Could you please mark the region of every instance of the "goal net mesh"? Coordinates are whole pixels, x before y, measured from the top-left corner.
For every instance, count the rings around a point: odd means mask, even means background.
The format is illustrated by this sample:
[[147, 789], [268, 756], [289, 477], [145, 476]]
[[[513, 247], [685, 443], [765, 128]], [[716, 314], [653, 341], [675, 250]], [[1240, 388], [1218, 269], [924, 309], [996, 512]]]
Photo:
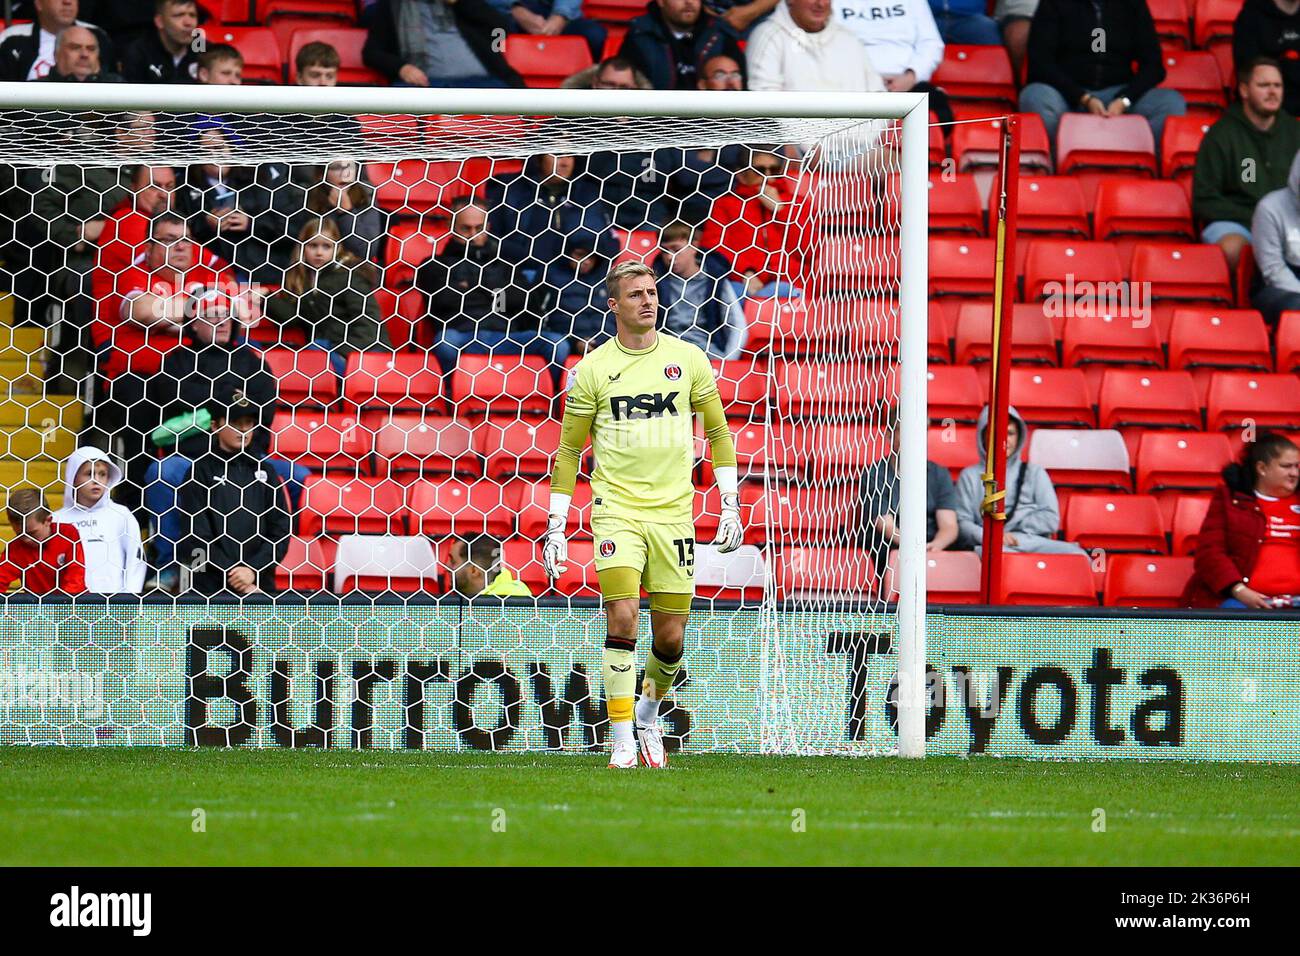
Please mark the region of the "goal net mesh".
[[[574, 498], [568, 573], [551, 583], [539, 559], [567, 371], [614, 332], [604, 278], [612, 263], [639, 258], [657, 271], [663, 330], [700, 345], [710, 357], [739, 453], [744, 545], [729, 555], [712, 546], [721, 508], [702, 428], [696, 424], [696, 544], [689, 554], [698, 590], [678, 684], [664, 714], [671, 748], [886, 753], [897, 741], [887, 694], [895, 662], [893, 523], [899, 486], [891, 442], [897, 393], [901, 135], [884, 120], [151, 113], [0, 110], [0, 367], [9, 394], [0, 409], [0, 479], [12, 516], [2, 527], [11, 592], [0, 614], [0, 742], [591, 750], [606, 736], [599, 663], [605, 632], [593, 562], [589, 447]], [[82, 563], [90, 596], [64, 599]], [[648, 612], [643, 610], [638, 658], [649, 645]]]

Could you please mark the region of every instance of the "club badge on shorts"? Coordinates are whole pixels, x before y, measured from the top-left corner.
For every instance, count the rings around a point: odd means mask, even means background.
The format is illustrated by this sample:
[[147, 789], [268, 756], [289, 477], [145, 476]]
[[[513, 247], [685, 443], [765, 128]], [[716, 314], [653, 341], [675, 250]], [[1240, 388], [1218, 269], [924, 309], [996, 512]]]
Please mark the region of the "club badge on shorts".
[[604, 539], [599, 544], [599, 552], [602, 557], [607, 558], [613, 556], [616, 550], [616, 546], [614, 541], [610, 539]]
[[680, 379], [682, 372], [681, 367], [676, 364], [670, 364], [665, 366], [664, 373], [667, 379], [671, 381], [676, 381]]

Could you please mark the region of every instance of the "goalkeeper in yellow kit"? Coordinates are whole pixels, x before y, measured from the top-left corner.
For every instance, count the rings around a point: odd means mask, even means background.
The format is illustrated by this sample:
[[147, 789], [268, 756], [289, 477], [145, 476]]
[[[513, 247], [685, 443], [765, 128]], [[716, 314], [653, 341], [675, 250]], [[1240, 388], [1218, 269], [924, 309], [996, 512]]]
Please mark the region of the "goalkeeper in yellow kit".
[[[567, 559], [566, 527], [580, 459], [590, 434], [597, 463], [592, 479], [595, 562], [607, 620], [607, 636], [603, 653], [603, 679], [613, 741], [610, 768], [634, 768], [640, 762], [657, 769], [667, 764], [657, 711], [681, 664], [685, 625], [694, 591], [693, 465], [694, 461], [693, 412], [701, 415], [711, 448], [716, 480], [722, 496], [722, 512], [715, 544], [727, 553], [741, 544], [736, 455], [708, 358], [699, 347], [656, 329], [658, 298], [653, 270], [636, 261], [615, 266], [608, 275], [609, 306], [615, 316], [618, 335], [590, 352], [570, 371], [560, 442], [551, 479], [548, 527], [543, 540], [543, 560], [548, 576], [559, 577]], [[649, 595], [653, 641], [645, 663], [645, 680], [637, 700], [635, 651], [641, 586]]]

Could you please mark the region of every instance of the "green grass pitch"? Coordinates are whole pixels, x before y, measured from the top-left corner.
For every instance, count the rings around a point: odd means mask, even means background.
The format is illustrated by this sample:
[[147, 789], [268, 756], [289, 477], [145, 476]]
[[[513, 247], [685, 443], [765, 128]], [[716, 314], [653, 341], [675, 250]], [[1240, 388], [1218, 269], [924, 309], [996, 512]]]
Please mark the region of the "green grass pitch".
[[[1300, 766], [1169, 762], [1047, 762], [989, 758], [873, 759], [752, 757], [720, 754], [677, 756], [665, 772], [606, 770], [602, 756], [286, 751], [0, 749], [0, 865], [239, 865], [640, 864], [1257, 865], [1294, 863], [1300, 849]], [[203, 810], [204, 832], [195, 832], [196, 810]]]

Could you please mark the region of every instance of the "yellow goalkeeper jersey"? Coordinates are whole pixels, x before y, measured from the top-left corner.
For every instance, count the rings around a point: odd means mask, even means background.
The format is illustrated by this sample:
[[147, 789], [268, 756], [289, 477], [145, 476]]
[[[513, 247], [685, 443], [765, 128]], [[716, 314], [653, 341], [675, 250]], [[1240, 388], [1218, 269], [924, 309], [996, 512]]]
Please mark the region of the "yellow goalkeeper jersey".
[[572, 481], [561, 478], [561, 461], [566, 451], [581, 453], [589, 425], [596, 464], [592, 479], [593, 516], [608, 515], [655, 523], [672, 523], [692, 520], [694, 445], [694, 412], [703, 412], [711, 440], [718, 424], [730, 445], [710, 361], [699, 347], [660, 331], [650, 349], [632, 351], [613, 338], [587, 354], [569, 373], [565, 407], [565, 428], [551, 490], [572, 492]]

